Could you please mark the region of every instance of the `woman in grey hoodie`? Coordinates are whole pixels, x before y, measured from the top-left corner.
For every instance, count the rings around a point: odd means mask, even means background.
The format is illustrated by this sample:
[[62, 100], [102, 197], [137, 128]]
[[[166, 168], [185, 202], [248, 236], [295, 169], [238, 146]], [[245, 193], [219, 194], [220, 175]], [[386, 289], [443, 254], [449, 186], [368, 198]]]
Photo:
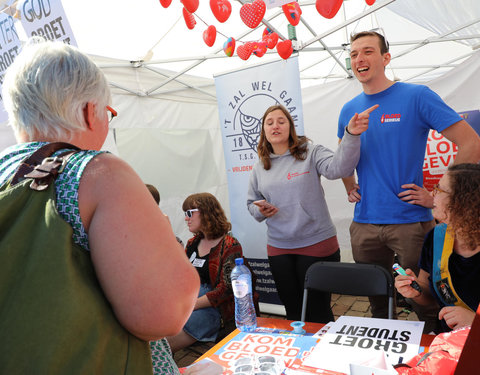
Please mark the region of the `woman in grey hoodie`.
[[[369, 113], [379, 106], [374, 106], [361, 113], [353, 116], [348, 125], [341, 143], [335, 152], [321, 145], [313, 145], [306, 136], [297, 136], [293, 120], [286, 108], [280, 105], [276, 105], [267, 109], [263, 117], [258, 149], [259, 161], [254, 165], [250, 178], [247, 203], [250, 214], [259, 222], [266, 220], [267, 228], [267, 252], [271, 270], [279, 296], [286, 309], [287, 319], [300, 321], [304, 280], [306, 271], [310, 265], [318, 261], [340, 261], [340, 252], [335, 229], [328, 210], [320, 178], [335, 179], [351, 176], [358, 162], [360, 154], [360, 134], [368, 128]], [[333, 320], [330, 304], [330, 293], [316, 292], [310, 297], [306, 317], [307, 321], [326, 323]]]

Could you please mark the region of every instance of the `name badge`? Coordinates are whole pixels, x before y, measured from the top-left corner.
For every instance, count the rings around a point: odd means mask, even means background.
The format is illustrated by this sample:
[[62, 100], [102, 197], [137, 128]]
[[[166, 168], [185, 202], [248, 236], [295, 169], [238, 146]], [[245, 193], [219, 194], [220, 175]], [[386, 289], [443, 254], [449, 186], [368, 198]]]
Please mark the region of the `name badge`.
[[193, 266], [199, 268], [203, 267], [204, 263], [205, 263], [205, 259], [202, 259], [196, 258], [192, 263]]
[[447, 304], [455, 304], [456, 301], [457, 303], [457, 299], [451, 289], [447, 278], [445, 278], [436, 282], [437, 287], [444, 300]]

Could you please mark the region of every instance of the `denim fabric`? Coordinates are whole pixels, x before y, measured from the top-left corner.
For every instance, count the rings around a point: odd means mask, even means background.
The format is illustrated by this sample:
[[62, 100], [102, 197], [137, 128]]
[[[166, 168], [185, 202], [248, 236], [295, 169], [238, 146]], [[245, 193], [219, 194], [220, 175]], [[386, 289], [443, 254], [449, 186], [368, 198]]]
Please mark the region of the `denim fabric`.
[[[212, 307], [208, 307], [193, 311], [190, 317], [184, 327], [184, 331], [198, 341], [208, 342], [209, 341], [215, 341], [221, 326], [221, 317], [217, 308]], [[211, 286], [208, 284], [201, 284], [198, 298], [202, 296], [211, 290]]]

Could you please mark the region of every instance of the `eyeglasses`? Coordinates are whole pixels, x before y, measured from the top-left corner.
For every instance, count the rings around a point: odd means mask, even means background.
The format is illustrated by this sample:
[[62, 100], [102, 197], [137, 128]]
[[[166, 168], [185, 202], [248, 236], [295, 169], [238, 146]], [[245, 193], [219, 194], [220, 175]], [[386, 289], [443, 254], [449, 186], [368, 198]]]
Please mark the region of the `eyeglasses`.
[[193, 212], [197, 212], [200, 210], [198, 209], [190, 209], [185, 211], [185, 216], [191, 218], [193, 216]]
[[434, 196], [438, 193], [443, 193], [450, 194], [450, 193], [444, 190], [439, 187], [439, 184], [435, 184], [432, 191], [432, 196]]
[[[382, 38], [385, 43], [387, 52], [389, 51], [389, 43], [386, 37], [386, 36], [385, 32], [383, 28], [374, 28], [367, 31], [366, 32], [372, 32], [376, 34]], [[364, 32], [365, 31], [360, 31], [362, 32], [352, 32], [350, 35], [351, 40], [355, 39], [355, 37], [359, 34]]]
[[108, 116], [108, 120], [110, 123], [113, 119], [113, 118], [117, 116], [117, 111], [113, 109], [113, 108], [108, 105], [106, 107]]

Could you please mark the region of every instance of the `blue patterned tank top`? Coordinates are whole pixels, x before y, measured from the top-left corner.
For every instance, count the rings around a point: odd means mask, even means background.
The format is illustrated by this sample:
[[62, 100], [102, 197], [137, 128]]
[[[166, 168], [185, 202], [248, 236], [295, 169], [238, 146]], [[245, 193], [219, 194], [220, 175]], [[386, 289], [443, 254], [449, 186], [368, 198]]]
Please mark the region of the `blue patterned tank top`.
[[[78, 203], [78, 190], [81, 177], [84, 170], [87, 165], [94, 157], [103, 152], [99, 151], [80, 151], [69, 158], [64, 170], [55, 181], [55, 186], [57, 205], [57, 209], [61, 217], [72, 226], [73, 232], [73, 241], [89, 252], [88, 236], [81, 220]], [[31, 142], [12, 146], [0, 152], [0, 185], [2, 185], [12, 177], [21, 162], [39, 148], [47, 143], [45, 142]], [[61, 149], [57, 154], [62, 153]]]

